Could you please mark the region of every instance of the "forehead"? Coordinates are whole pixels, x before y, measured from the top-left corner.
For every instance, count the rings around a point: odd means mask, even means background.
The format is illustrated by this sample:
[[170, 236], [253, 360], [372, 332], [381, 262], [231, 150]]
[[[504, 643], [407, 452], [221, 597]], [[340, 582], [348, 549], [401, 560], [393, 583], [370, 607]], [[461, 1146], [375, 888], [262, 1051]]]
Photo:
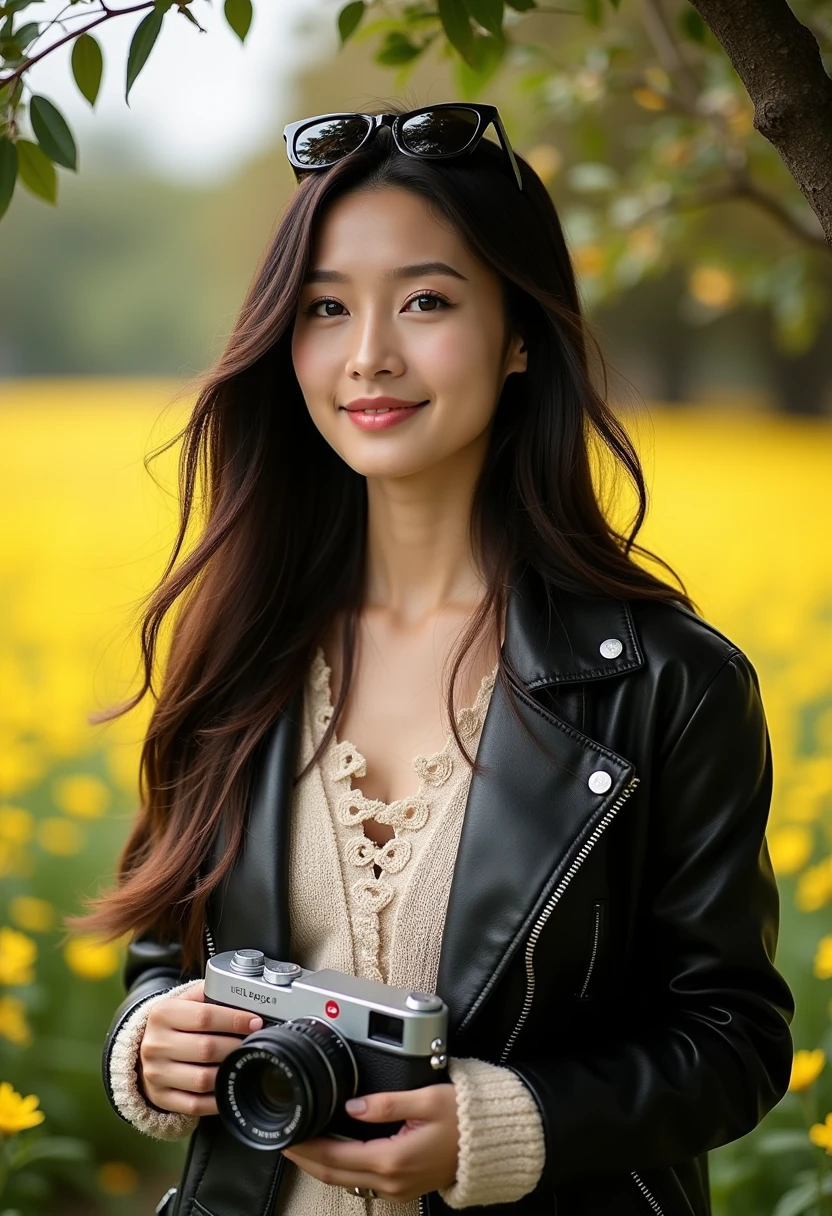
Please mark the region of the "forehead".
[[391, 270], [408, 264], [444, 262], [466, 278], [485, 272], [449, 220], [435, 211], [423, 197], [402, 189], [384, 188], [357, 191], [333, 201], [317, 223], [310, 253], [310, 268], [341, 269], [356, 273], [393, 277]]

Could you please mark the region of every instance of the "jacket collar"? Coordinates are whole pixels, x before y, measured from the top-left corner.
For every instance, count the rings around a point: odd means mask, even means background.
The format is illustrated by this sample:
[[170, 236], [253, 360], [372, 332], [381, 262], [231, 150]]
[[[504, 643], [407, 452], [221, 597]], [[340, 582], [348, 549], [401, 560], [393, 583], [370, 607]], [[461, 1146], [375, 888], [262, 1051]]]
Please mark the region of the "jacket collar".
[[554, 684], [592, 680], [613, 676], [639, 668], [644, 662], [629, 603], [625, 600], [549, 587], [532, 566], [524, 565], [516, 573], [509, 591], [506, 617], [504, 653], [528, 691]]

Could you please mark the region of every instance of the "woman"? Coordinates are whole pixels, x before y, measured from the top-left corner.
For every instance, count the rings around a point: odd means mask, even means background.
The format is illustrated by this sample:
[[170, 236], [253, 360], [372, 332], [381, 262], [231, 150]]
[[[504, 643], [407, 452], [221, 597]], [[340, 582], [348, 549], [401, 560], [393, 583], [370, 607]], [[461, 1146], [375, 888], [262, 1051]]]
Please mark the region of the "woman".
[[[181, 1183], [160, 1210], [186, 1216], [436, 1213], [475, 1205], [532, 1216], [708, 1214], [707, 1151], [750, 1131], [786, 1091], [791, 1066], [791, 994], [773, 964], [779, 904], [764, 837], [773, 771], [757, 676], [744, 652], [697, 614], [688, 597], [633, 560], [647, 495], [633, 446], [590, 380], [585, 327], [564, 237], [547, 191], [525, 161], [514, 156], [494, 107], [446, 104], [407, 114], [321, 116], [286, 127], [287, 148], [301, 186], [287, 207], [219, 363], [204, 379], [183, 441], [181, 529], [172, 562], [149, 607], [142, 634], [148, 691], [162, 626], [176, 607], [169, 656], [142, 755], [143, 808], [121, 859], [120, 882], [83, 924], [114, 935], [130, 931], [126, 1000], [115, 1016], [104, 1054], [104, 1084], [117, 1111], [151, 1136], [192, 1137]], [[447, 1081], [414, 1089], [368, 1094], [358, 1121], [402, 1124], [396, 1136], [308, 1139], [282, 1151], [256, 1152], [233, 1138], [215, 1112], [216, 1067], [262, 1020], [203, 1000], [204, 954], [249, 947], [279, 959], [439, 994], [449, 1007]], [[637, 522], [625, 537], [603, 517], [590, 472], [590, 449], [600, 441], [639, 494]], [[198, 505], [205, 508], [202, 529], [187, 549]], [[493, 121], [502, 146], [480, 138]]]

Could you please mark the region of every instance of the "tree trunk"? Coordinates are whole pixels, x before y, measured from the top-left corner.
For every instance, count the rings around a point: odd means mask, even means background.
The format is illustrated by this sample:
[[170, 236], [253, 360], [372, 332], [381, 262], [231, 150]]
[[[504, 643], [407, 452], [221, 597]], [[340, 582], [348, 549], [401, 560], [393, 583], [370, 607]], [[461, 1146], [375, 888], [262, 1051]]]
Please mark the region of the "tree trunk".
[[690, 0], [727, 54], [755, 106], [754, 126], [776, 149], [819, 220], [828, 243], [832, 246], [832, 80], [825, 71], [816, 38], [797, 18], [785, 0]]

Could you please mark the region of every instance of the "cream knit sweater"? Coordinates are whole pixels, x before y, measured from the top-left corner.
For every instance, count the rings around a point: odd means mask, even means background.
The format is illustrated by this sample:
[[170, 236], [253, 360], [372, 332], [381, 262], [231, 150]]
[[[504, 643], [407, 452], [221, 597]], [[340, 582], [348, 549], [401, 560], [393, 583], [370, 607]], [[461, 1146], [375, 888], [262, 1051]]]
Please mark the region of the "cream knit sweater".
[[[411, 797], [388, 804], [366, 798], [351, 782], [366, 775], [366, 760], [350, 741], [331, 739], [324, 754], [295, 787], [290, 838], [290, 959], [309, 969], [329, 968], [410, 989], [435, 992], [444, 922], [471, 774], [450, 731], [441, 752], [412, 759], [419, 782]], [[529, 1090], [511, 1070], [478, 1059], [449, 1057], [448, 1078], [456, 1087], [460, 1153], [455, 1183], [439, 1193], [451, 1208], [513, 1202], [535, 1188], [546, 1158], [540, 1113]], [[174, 1139], [190, 1134], [197, 1122], [192, 1117], [158, 1112], [144, 1101], [136, 1079], [136, 1059], [149, 1008], [179, 989], [141, 1005], [120, 1031], [112, 1051], [111, 1080], [117, 1107], [137, 1128], [157, 1138]], [[287, 1159], [274, 1216], [418, 1216], [418, 1201], [402, 1204], [358, 1198], [340, 1187], [325, 1185]], [[330, 674], [322, 649], [317, 649], [307, 675], [297, 772], [309, 761], [332, 715]], [[482, 683], [473, 705], [456, 713], [457, 725], [469, 754], [475, 756], [497, 668]], [[369, 818], [393, 826], [395, 835], [380, 847], [365, 835], [362, 825]]]

